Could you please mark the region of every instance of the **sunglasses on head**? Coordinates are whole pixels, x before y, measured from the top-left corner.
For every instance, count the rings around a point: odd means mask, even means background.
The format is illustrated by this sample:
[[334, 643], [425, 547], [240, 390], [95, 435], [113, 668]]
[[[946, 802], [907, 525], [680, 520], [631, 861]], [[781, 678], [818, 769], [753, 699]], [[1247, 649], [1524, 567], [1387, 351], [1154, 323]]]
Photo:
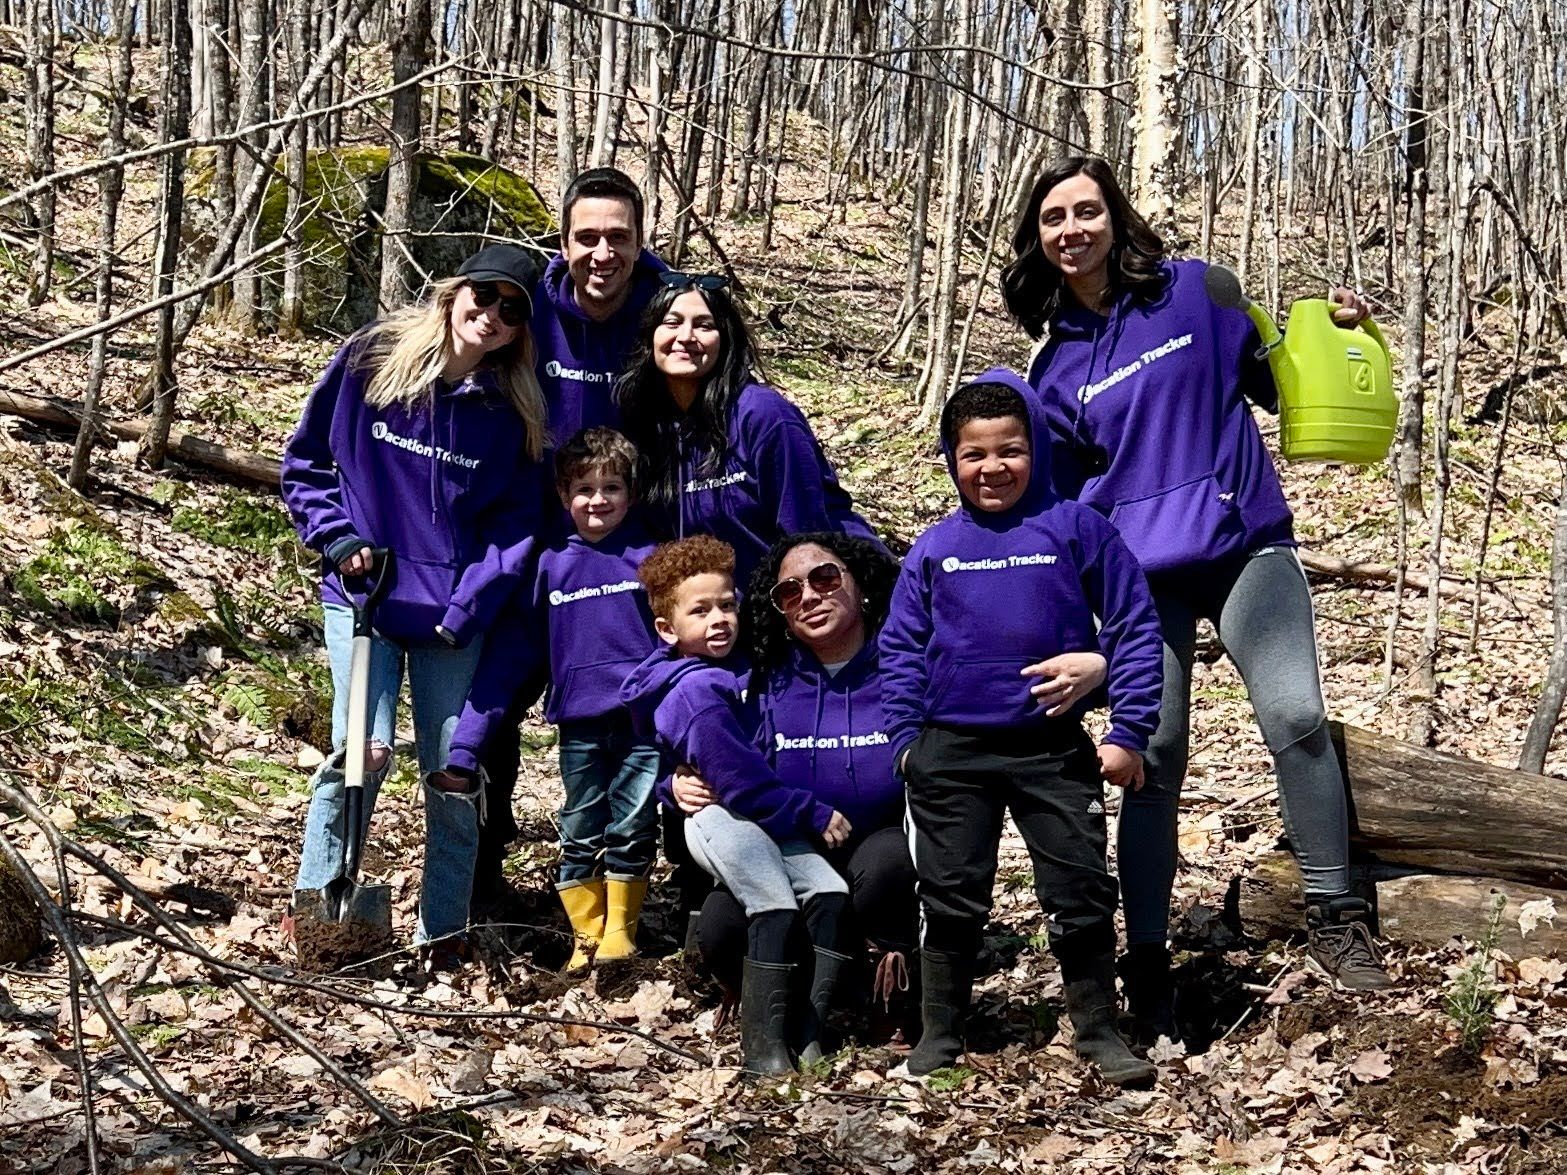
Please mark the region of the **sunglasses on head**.
[[803, 580], [799, 577], [791, 577], [780, 580], [769, 590], [769, 598], [775, 609], [785, 614], [799, 605], [803, 597], [805, 584], [820, 596], [828, 594], [842, 587], [844, 568], [833, 562], [825, 562], [810, 569]]
[[531, 313], [531, 302], [526, 294], [503, 296], [498, 283], [489, 281], [469, 282], [472, 300], [479, 309], [487, 308], [499, 302], [498, 316], [503, 324], [512, 327], [521, 326], [529, 320]]
[[719, 291], [728, 287], [729, 281], [727, 276], [719, 274], [697, 274], [670, 270], [661, 272], [659, 278], [662, 286], [677, 290], [687, 290], [696, 289], [704, 291]]

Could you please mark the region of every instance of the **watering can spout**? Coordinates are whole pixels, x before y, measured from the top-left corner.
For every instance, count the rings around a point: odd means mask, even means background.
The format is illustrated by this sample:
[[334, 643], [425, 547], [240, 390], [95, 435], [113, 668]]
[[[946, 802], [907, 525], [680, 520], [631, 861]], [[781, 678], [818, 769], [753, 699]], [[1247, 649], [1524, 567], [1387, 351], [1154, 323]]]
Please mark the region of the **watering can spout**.
[[1286, 460], [1321, 460], [1365, 464], [1383, 460], [1391, 443], [1398, 411], [1387, 345], [1375, 323], [1367, 318], [1356, 330], [1339, 326], [1333, 319], [1334, 304], [1322, 299], [1303, 299], [1292, 304], [1287, 335], [1281, 335], [1268, 313], [1245, 296], [1236, 274], [1220, 266], [1209, 266], [1205, 273], [1205, 290], [1216, 305], [1244, 312], [1256, 326], [1262, 343], [1258, 354], [1267, 358], [1280, 397], [1280, 448]]
[[1256, 327], [1261, 341], [1258, 357], [1267, 357], [1271, 361], [1281, 356], [1278, 348], [1284, 339], [1276, 324], [1266, 310], [1249, 299], [1245, 294], [1237, 275], [1226, 267], [1211, 264], [1204, 273], [1205, 289], [1210, 299], [1217, 305], [1244, 312]]

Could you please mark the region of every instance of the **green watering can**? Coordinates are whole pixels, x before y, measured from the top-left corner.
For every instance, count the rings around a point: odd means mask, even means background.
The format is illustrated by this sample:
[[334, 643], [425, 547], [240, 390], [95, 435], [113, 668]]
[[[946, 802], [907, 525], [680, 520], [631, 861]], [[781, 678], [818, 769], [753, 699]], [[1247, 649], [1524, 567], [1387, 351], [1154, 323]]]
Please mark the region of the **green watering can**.
[[1281, 335], [1268, 313], [1244, 296], [1237, 275], [1222, 266], [1209, 266], [1204, 279], [1208, 294], [1217, 305], [1243, 310], [1256, 325], [1279, 393], [1281, 451], [1289, 461], [1332, 461], [1357, 464], [1372, 464], [1385, 459], [1396, 429], [1398, 410], [1387, 344], [1375, 322], [1368, 318], [1354, 328], [1339, 327], [1331, 316], [1336, 304], [1324, 299], [1300, 299], [1292, 305], [1285, 335]]

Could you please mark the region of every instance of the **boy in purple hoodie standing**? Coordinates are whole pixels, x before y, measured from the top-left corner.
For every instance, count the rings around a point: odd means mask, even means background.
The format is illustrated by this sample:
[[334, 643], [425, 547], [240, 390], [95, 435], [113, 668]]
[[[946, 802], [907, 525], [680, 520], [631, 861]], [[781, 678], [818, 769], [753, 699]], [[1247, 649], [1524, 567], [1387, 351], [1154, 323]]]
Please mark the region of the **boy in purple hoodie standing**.
[[[919, 1077], [957, 1062], [973, 979], [973, 961], [990, 909], [1004, 816], [1009, 809], [1029, 850], [1052, 951], [1060, 963], [1076, 1049], [1116, 1085], [1151, 1082], [1154, 1067], [1133, 1055], [1116, 1032], [1114, 970], [1116, 885], [1107, 868], [1103, 784], [1141, 786], [1141, 754], [1157, 722], [1162, 670], [1158, 619], [1140, 567], [1110, 525], [1090, 509], [1054, 498], [1048, 470], [1048, 432], [1042, 411], [1021, 377], [998, 368], [959, 389], [943, 410], [940, 434], [961, 507], [925, 532], [906, 557], [879, 640], [885, 729], [907, 792], [922, 913], [922, 1038], [908, 1060], [908, 1073]], [[1098, 650], [1107, 658], [1112, 723], [1097, 752], [1079, 722], [1083, 706], [1051, 718], [1031, 690], [1030, 665], [1062, 653]]]
[[756, 1075], [791, 1071], [790, 1021], [792, 974], [788, 942], [798, 909], [818, 955], [827, 954], [832, 965], [815, 968], [802, 1031], [794, 1034], [797, 1051], [808, 1060], [820, 1054], [819, 1030], [844, 969], [841, 930], [848, 902], [848, 885], [816, 849], [844, 844], [852, 832], [848, 819], [804, 789], [787, 786], [775, 773], [755, 743], [756, 714], [746, 701], [747, 674], [731, 655], [740, 629], [732, 547], [707, 535], [660, 545], [638, 571], [647, 588], [662, 648], [647, 658], [626, 681], [620, 693], [641, 729], [653, 729], [667, 765], [690, 764], [718, 798], [685, 821], [686, 842], [698, 864], [729, 888], [746, 909], [748, 942], [741, 996], [742, 1049], [745, 1070]]
[[636, 570], [655, 545], [632, 517], [636, 450], [624, 436], [609, 428], [590, 428], [574, 436], [555, 453], [556, 488], [576, 531], [540, 552], [530, 603], [514, 609], [486, 648], [452, 742], [451, 768], [476, 774], [489, 738], [503, 730], [516, 696], [537, 673], [539, 659], [528, 652], [547, 647], [549, 683], [544, 717], [559, 727], [560, 766], [565, 796], [559, 819], [562, 852], [556, 887], [573, 929], [575, 946], [567, 970], [634, 956], [636, 931], [658, 840], [654, 791], [660, 761], [655, 746], [636, 735], [618, 693], [625, 679], [655, 646], [652, 617]]
[[[633, 349], [638, 324], [666, 265], [643, 245], [644, 198], [636, 184], [620, 170], [608, 167], [589, 169], [575, 176], [563, 196], [560, 220], [561, 252], [550, 260], [536, 288], [530, 325], [536, 348], [536, 373], [547, 405], [550, 434], [558, 443], [591, 426], [621, 427], [613, 393], [614, 383]], [[517, 694], [503, 735], [497, 726], [484, 759], [489, 819], [481, 831], [475, 882], [476, 901], [493, 899], [503, 891], [501, 869], [508, 845], [518, 832], [511, 806], [519, 765], [518, 725], [544, 685], [537, 678]]]

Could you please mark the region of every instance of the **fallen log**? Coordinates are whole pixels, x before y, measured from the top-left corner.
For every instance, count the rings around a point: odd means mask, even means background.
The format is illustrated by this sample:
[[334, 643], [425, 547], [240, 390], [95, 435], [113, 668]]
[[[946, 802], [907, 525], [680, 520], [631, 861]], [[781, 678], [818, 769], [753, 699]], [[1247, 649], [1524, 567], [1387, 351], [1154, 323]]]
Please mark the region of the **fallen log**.
[[[1352, 872], [1355, 889], [1375, 901], [1381, 935], [1400, 945], [1438, 947], [1457, 935], [1476, 942], [1486, 935], [1496, 895], [1505, 898], [1496, 944], [1514, 958], [1553, 955], [1567, 957], [1567, 893], [1498, 878], [1414, 874], [1388, 866], [1357, 865]], [[1280, 851], [1264, 855], [1245, 875], [1232, 881], [1227, 910], [1232, 926], [1253, 938], [1268, 940], [1293, 938], [1304, 928], [1304, 903], [1298, 868], [1290, 854]], [[1549, 902], [1533, 909], [1555, 914], [1554, 923], [1548, 919], [1519, 921], [1526, 903]]]
[[1445, 754], [1336, 722], [1329, 724], [1350, 794], [1352, 843], [1358, 858], [1440, 872], [1498, 878], [1567, 889], [1567, 782]]
[[[205, 440], [174, 428], [170, 433], [168, 453], [180, 462], [209, 469], [235, 478], [264, 486], [275, 491], [279, 487], [281, 469], [278, 459]], [[0, 388], [0, 412], [22, 417], [45, 426], [75, 431], [81, 426], [80, 406], [63, 401], [34, 397]], [[104, 419], [97, 422], [100, 433], [119, 440], [140, 442], [149, 428], [144, 421], [117, 421]]]

